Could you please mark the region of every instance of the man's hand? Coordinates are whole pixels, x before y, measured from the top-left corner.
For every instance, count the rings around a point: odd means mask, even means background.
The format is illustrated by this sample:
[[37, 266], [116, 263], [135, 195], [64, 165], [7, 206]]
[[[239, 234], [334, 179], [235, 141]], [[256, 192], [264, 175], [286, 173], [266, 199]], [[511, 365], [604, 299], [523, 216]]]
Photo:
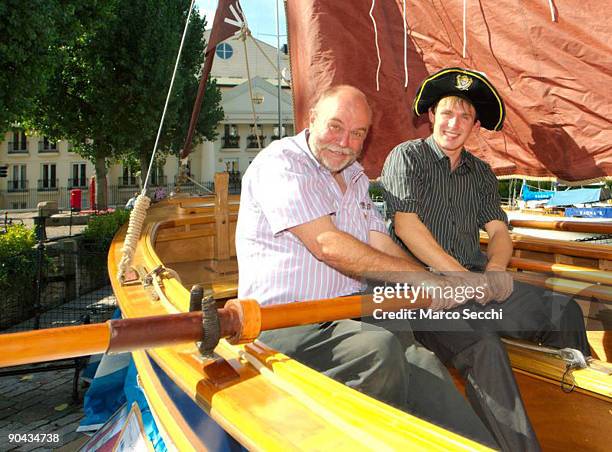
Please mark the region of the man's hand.
[[499, 303], [507, 300], [513, 291], [513, 279], [510, 273], [503, 268], [499, 268], [491, 266], [486, 268], [485, 275], [493, 293], [493, 299]]
[[428, 294], [432, 301], [430, 308], [435, 311], [453, 309], [469, 300], [458, 302], [453, 295], [457, 292], [456, 288], [460, 286], [464, 285], [464, 281], [459, 278], [450, 276], [446, 277], [432, 274], [426, 280], [422, 281], [420, 285], [425, 289], [427, 296]]
[[481, 305], [485, 305], [494, 299], [495, 294], [488, 279], [484, 274], [473, 272], [462, 272], [453, 274], [462, 280], [462, 285], [465, 287], [470, 287], [476, 295], [473, 300]]

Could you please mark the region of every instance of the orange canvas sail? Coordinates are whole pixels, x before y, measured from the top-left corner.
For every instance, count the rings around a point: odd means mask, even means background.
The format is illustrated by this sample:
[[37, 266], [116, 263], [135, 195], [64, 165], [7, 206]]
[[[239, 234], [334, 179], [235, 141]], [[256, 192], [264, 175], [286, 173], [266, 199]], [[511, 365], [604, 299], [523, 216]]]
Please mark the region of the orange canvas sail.
[[460, 66], [484, 72], [500, 92], [506, 102], [507, 116], [502, 132], [482, 131], [468, 143], [468, 149], [491, 164], [498, 176], [548, 177], [575, 182], [612, 176], [612, 40], [602, 2], [595, 0], [535, 0], [531, 2], [479, 0], [418, 0], [332, 2], [319, 0], [290, 0], [287, 7], [293, 90], [297, 131], [307, 126], [309, 108], [319, 92], [332, 84], [347, 83], [359, 87], [368, 95], [374, 110], [374, 122], [362, 160], [369, 177], [377, 177], [390, 150], [401, 141], [429, 135], [429, 125], [425, 116], [416, 120], [410, 110], [417, 86], [422, 79], [444, 67]]

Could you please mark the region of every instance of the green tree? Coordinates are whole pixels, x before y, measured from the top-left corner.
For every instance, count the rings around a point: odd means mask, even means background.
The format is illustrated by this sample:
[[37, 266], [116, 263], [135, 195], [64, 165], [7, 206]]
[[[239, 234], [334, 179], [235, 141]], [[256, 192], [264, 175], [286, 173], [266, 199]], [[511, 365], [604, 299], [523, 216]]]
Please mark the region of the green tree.
[[36, 99], [45, 93], [48, 81], [58, 64], [58, 48], [75, 39], [78, 20], [88, 20], [91, 9], [74, 0], [3, 0], [0, 4], [0, 60], [3, 66], [0, 72], [0, 134], [9, 129], [16, 123], [20, 123], [33, 113]]
[[[128, 65], [135, 59], [142, 59], [133, 86], [129, 87], [129, 91], [142, 113], [130, 120], [134, 129], [139, 131], [138, 139], [133, 141], [130, 150], [131, 157], [138, 161], [143, 184], [150, 161], [169, 84], [177, 55], [180, 37], [183, 30], [188, 11], [189, 1], [141, 2], [127, 3], [126, 8], [130, 11], [121, 15], [121, 30], [137, 30], [140, 23], [148, 23], [147, 34], [141, 32], [130, 38], [134, 44], [126, 52], [125, 60]], [[203, 37], [206, 21], [195, 10], [192, 14], [162, 131], [157, 152], [157, 161], [163, 161], [169, 152], [179, 153], [185, 139], [200, 78], [200, 68], [203, 64], [205, 43]], [[217, 134], [216, 126], [223, 117], [223, 111], [220, 105], [222, 95], [214, 82], [209, 79], [196, 129], [194, 144], [201, 142], [203, 138], [214, 140]], [[143, 8], [144, 4], [153, 6]]]
[[[33, 125], [53, 139], [67, 139], [76, 144], [74, 150], [95, 163], [97, 204], [98, 208], [106, 208], [105, 191], [101, 184], [105, 181], [107, 163], [132, 156], [144, 163], [142, 156], [151, 153], [162, 111], [190, 2], [186, 0], [109, 0], [98, 12], [98, 19], [94, 25], [82, 30], [80, 37], [74, 44], [61, 49], [61, 65], [50, 82], [46, 95], [40, 98]], [[203, 33], [205, 22], [194, 10], [167, 114], [160, 147], [165, 153], [181, 141], [177, 135], [184, 129], [195, 94], [188, 98], [197, 89], [199, 65], [203, 62]], [[212, 84], [208, 86], [208, 101], [198, 127], [198, 137], [214, 138], [214, 129], [223, 114], [219, 106], [220, 96], [218, 88]]]

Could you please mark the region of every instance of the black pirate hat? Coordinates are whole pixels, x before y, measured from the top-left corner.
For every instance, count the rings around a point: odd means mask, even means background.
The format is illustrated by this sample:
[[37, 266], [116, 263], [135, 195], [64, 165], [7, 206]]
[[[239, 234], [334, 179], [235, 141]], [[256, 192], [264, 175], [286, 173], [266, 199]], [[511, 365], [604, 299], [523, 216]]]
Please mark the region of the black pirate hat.
[[428, 77], [423, 81], [417, 90], [413, 106], [414, 113], [418, 116], [427, 112], [429, 108], [435, 105], [441, 98], [449, 96], [456, 96], [464, 98], [472, 103], [476, 111], [478, 120], [484, 128], [495, 131], [501, 130], [505, 116], [505, 107], [500, 95], [493, 86], [482, 73], [462, 68], [453, 67], [443, 69]]

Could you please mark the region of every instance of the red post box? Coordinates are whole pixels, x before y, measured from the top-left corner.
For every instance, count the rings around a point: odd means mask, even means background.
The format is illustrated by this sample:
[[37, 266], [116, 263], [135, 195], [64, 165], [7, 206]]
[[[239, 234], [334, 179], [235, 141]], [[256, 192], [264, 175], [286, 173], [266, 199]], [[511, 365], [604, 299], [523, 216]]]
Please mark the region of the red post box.
[[82, 193], [80, 189], [72, 189], [70, 193], [70, 206], [73, 211], [80, 211], [81, 209], [81, 193]]

